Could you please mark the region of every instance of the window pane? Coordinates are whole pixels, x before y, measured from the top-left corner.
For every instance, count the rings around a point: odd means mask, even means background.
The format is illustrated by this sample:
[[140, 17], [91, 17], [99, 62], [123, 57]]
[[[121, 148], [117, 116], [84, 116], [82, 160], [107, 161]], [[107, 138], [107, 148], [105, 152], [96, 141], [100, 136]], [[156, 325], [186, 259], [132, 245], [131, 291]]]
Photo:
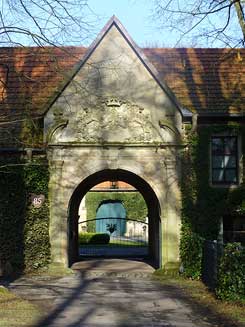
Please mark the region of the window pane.
[[215, 183], [219, 183], [230, 184], [238, 182], [237, 173], [238, 175], [237, 158], [237, 136], [217, 136], [212, 138], [211, 142], [212, 150], [212, 181]]
[[225, 156], [224, 159], [224, 163], [225, 167], [230, 168], [236, 168], [236, 157], [234, 156]]
[[213, 156], [213, 160], [212, 164], [213, 168], [223, 168], [224, 166], [224, 157], [222, 156]]
[[212, 138], [212, 153], [221, 153], [222, 155], [223, 151], [223, 139], [219, 138]]
[[232, 182], [236, 183], [237, 182], [236, 169], [228, 169], [230, 170], [226, 170], [225, 173], [225, 180], [228, 182]]
[[235, 154], [236, 152], [236, 138], [234, 137], [226, 137], [224, 140], [224, 148], [225, 146], [224, 154], [228, 154], [227, 155], [231, 154]]
[[220, 169], [213, 169], [213, 181], [216, 182], [223, 182], [224, 180], [224, 170]]

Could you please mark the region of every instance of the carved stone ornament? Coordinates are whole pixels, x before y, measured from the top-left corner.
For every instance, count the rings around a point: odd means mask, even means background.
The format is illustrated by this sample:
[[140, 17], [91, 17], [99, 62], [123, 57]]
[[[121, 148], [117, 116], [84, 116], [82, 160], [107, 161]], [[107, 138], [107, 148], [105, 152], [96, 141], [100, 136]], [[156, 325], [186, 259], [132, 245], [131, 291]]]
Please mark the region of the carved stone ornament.
[[91, 143], [132, 143], [134, 144], [158, 142], [162, 140], [156, 127], [153, 126], [151, 118], [150, 111], [137, 105], [114, 98], [110, 98], [100, 102], [97, 106], [85, 108], [80, 108], [73, 114], [69, 116], [69, 121], [65, 128], [61, 129], [54, 134], [52, 140], [53, 143], [62, 142]]
[[63, 117], [63, 112], [62, 108], [56, 107], [55, 107], [53, 111], [53, 124], [49, 127], [46, 139], [48, 143], [51, 142], [53, 137], [56, 132], [57, 131], [62, 129], [66, 127], [68, 123], [68, 119]]

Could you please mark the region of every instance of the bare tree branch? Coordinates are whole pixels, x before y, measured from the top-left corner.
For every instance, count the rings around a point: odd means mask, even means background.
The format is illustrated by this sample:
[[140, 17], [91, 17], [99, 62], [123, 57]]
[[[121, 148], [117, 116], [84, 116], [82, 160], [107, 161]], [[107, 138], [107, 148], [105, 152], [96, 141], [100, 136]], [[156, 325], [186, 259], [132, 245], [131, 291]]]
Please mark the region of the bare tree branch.
[[[86, 0], [2, 0], [2, 5], [0, 9], [0, 27], [2, 35], [0, 43], [12, 45], [13, 44], [36, 45], [54, 44], [58, 45], [69, 44], [75, 44], [79, 43], [79, 45], [93, 35], [95, 18], [94, 14], [90, 9]], [[14, 28], [15, 32], [9, 29], [10, 26]], [[21, 31], [20, 35], [17, 34]]]
[[243, 44], [245, 47], [245, 17], [244, 8], [241, 2], [242, 1], [236, 1], [234, 4], [236, 11], [238, 19], [239, 24], [240, 24], [243, 35]]
[[[5, 141], [22, 147], [27, 144], [40, 145], [39, 134], [39, 126], [42, 119], [40, 112], [47, 104], [48, 99], [43, 100], [42, 93], [45, 88], [45, 79], [38, 71], [38, 66], [44, 67], [49, 79], [51, 71], [58, 85], [51, 87], [50, 92], [57, 92], [56, 88], [67, 79], [68, 70], [72, 68], [71, 64], [65, 65], [63, 58], [69, 58], [69, 62], [78, 62], [80, 58], [76, 58], [76, 53], [61, 45], [80, 45], [89, 40], [94, 39], [96, 16], [89, 8], [87, 0], [2, 0], [0, 7], [0, 46], [10, 47], [1, 52], [0, 75], [0, 110], [0, 133], [3, 138], [2, 145]], [[29, 49], [11, 49], [16, 46], [24, 48], [26, 46], [36, 46], [43, 49], [34, 48], [33, 52]], [[35, 113], [33, 101], [39, 105], [40, 113]], [[34, 88], [37, 93], [36, 101], [33, 92]], [[24, 136], [30, 135], [28, 139]]]
[[245, 17], [244, 12], [245, 2], [241, 0], [159, 0], [153, 0], [153, 14], [154, 22], [159, 22], [158, 26], [178, 33], [179, 37], [176, 45], [190, 37], [197, 39], [199, 43], [203, 44], [204, 39], [207, 43], [206, 45], [210, 46], [210, 43], [219, 41], [217, 46], [221, 46], [224, 44], [233, 47], [238, 44], [244, 46], [245, 42]]

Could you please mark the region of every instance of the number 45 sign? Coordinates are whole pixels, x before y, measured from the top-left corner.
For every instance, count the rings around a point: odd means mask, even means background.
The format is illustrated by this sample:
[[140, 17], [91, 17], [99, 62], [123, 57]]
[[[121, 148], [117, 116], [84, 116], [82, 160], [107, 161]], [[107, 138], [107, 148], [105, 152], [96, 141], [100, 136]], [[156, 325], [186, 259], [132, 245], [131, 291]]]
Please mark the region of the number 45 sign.
[[32, 205], [36, 208], [40, 208], [43, 204], [45, 200], [45, 196], [42, 194], [37, 195], [35, 194], [31, 194], [30, 197]]

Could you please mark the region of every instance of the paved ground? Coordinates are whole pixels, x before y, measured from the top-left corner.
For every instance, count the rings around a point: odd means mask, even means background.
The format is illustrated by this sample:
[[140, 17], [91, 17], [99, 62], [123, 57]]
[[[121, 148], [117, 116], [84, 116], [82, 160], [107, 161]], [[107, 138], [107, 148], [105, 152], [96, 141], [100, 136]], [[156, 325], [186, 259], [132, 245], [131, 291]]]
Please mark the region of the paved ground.
[[151, 277], [155, 269], [148, 263], [147, 263], [141, 259], [136, 260], [124, 259], [115, 259], [98, 259], [86, 260], [75, 263], [72, 267], [72, 269], [80, 272], [84, 276], [92, 277], [101, 276], [107, 276], [105, 277], [111, 276], [120, 277], [149, 278]]
[[92, 256], [96, 257], [101, 256], [113, 256], [118, 257], [122, 256], [126, 257], [131, 256], [136, 257], [140, 256], [143, 257], [148, 255], [148, 247], [140, 246], [133, 246], [115, 247], [109, 246], [111, 247], [101, 245], [97, 247], [94, 246], [86, 247], [80, 247], [79, 252], [80, 256], [88, 257], [88, 256], [92, 257]]
[[119, 327], [142, 326], [149, 327], [153, 326], [170, 327], [208, 327], [223, 326], [229, 327], [232, 325], [218, 325], [213, 321], [208, 321], [208, 315], [196, 305], [177, 287], [162, 285], [149, 277], [154, 268], [140, 261], [112, 260], [107, 259], [103, 261], [95, 260], [88, 262], [76, 264], [74, 268], [78, 269], [74, 275], [58, 278], [43, 277], [21, 278], [7, 285], [11, 290], [21, 296], [41, 306], [46, 314], [46, 318], [34, 327], [76, 327], [80, 326], [91, 327]]

